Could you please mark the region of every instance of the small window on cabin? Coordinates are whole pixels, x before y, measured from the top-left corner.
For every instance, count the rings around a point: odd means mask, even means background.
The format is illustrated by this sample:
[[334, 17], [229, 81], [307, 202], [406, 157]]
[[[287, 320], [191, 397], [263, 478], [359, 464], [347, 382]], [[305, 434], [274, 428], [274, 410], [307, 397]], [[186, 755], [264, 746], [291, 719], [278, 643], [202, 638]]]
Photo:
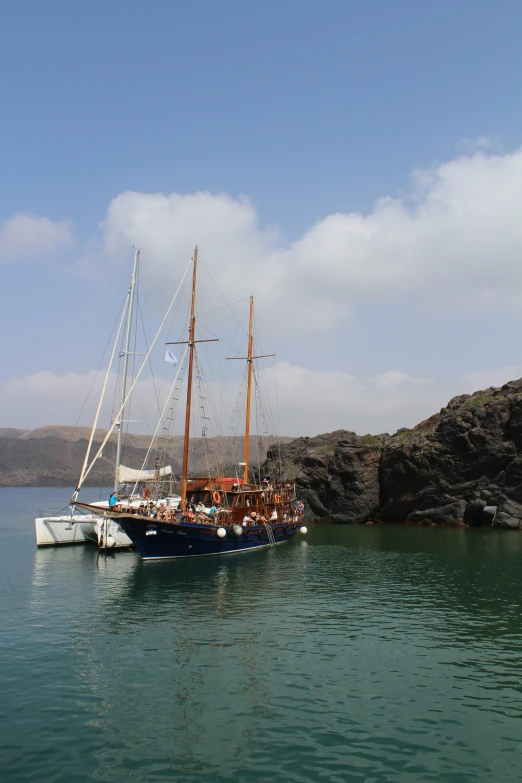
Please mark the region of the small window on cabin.
[[239, 496], [236, 496], [236, 506], [237, 508], [241, 508], [242, 506], [242, 499], [241, 495], [237, 495]]

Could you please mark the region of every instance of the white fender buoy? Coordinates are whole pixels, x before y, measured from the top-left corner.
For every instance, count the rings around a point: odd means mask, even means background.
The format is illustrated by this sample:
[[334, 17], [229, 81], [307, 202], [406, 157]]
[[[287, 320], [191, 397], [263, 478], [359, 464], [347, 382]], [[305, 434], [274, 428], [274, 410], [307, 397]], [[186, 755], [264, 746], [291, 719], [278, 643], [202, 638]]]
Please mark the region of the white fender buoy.
[[301, 526], [299, 530], [300, 533], [305, 534], [307, 533], [307, 529], [306, 526]]
[[226, 537], [226, 529], [222, 527], [221, 527], [217, 529], [217, 536], [222, 539]]
[[109, 548], [114, 548], [116, 544], [116, 541], [114, 537], [110, 534], [108, 534], [106, 540], [106, 548], [111, 549]]
[[243, 534], [243, 530], [241, 526], [236, 524], [233, 527], [233, 531], [235, 535], [239, 537], [239, 536]]

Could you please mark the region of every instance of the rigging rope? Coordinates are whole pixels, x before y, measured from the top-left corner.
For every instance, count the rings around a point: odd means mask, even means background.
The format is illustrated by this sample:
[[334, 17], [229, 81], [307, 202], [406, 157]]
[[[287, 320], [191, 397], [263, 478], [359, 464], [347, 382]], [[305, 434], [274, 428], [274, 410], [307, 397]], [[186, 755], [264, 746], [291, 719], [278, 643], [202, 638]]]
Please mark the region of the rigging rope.
[[[148, 352], [117, 414], [117, 418], [120, 416], [128, 400], [131, 395], [152, 350], [163, 328], [186, 277], [193, 263], [192, 258], [189, 264], [188, 264], [181, 281], [170, 303], [166, 313], [151, 344]], [[116, 424], [116, 420], [114, 420], [101, 446], [93, 460], [83, 476], [83, 481], [87, 476], [98, 458], [113, 431]], [[82, 485], [80, 482], [78, 488]]]

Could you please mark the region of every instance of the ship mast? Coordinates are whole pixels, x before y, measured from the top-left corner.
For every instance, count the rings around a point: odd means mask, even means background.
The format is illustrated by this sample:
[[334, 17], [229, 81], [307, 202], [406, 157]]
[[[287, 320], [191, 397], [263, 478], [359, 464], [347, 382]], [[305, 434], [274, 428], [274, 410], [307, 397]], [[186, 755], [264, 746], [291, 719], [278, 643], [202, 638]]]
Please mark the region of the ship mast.
[[192, 292], [189, 337], [189, 341], [183, 341], [167, 342], [166, 345], [189, 345], [189, 361], [187, 394], [185, 424], [181, 489], [181, 498], [179, 506], [183, 512], [186, 506], [189, 448], [191, 407], [192, 397], [192, 386], [195, 344], [201, 342], [215, 342], [220, 340], [216, 338], [201, 340], [195, 340], [195, 329], [196, 321], [195, 312], [196, 290], [198, 255], [198, 248], [196, 244], [193, 259], [193, 269]]
[[182, 473], [181, 488], [181, 499], [180, 506], [182, 511], [185, 511], [187, 490], [189, 447], [191, 406], [192, 396], [192, 385], [195, 342], [195, 310], [198, 250], [197, 245], [194, 252], [191, 309], [189, 336], [189, 356], [188, 379], [186, 409]]
[[227, 360], [247, 360], [247, 386], [246, 405], [245, 428], [245, 436], [243, 466], [244, 466], [243, 477], [244, 482], [248, 484], [249, 450], [250, 424], [251, 412], [251, 394], [253, 367], [253, 361], [257, 359], [276, 356], [273, 354], [269, 354], [257, 356], [253, 356], [253, 320], [254, 298], [251, 294], [250, 299], [249, 330], [248, 335], [248, 346], [247, 357], [227, 357]]
[[248, 483], [249, 451], [250, 422], [251, 406], [251, 395], [253, 355], [253, 307], [254, 299], [252, 294], [250, 300], [249, 329], [248, 340], [247, 363], [247, 391], [246, 406], [245, 429], [244, 455], [243, 459], [244, 465], [244, 471], [243, 478], [245, 483]]
[[126, 398], [126, 390], [130, 349], [130, 344], [134, 303], [136, 286], [137, 269], [140, 252], [135, 247], [134, 254], [134, 261], [132, 274], [128, 297], [128, 312], [126, 328], [125, 345], [125, 350], [119, 355], [124, 357], [123, 369], [121, 387], [121, 406], [119, 419], [117, 423], [118, 433], [117, 438], [116, 461], [116, 468], [114, 488], [116, 493], [118, 490], [118, 472], [121, 459], [122, 438], [124, 411], [124, 406]]

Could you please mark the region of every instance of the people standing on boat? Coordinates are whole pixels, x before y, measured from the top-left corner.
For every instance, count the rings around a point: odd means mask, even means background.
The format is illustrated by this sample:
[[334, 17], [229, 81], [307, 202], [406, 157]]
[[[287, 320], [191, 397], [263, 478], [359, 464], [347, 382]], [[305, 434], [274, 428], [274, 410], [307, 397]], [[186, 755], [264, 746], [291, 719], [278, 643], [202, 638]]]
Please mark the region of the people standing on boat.
[[242, 525], [245, 526], [247, 526], [250, 522], [250, 518], [248, 514], [246, 514], [243, 519]]
[[208, 514], [212, 521], [214, 520], [216, 515], [218, 511], [218, 507], [213, 501], [213, 504], [209, 510]]
[[274, 522], [278, 520], [278, 516], [276, 508], [274, 508], [270, 517], [270, 522]]
[[113, 491], [110, 496], [109, 501], [109, 509], [114, 510], [118, 503], [118, 496], [116, 491]]

